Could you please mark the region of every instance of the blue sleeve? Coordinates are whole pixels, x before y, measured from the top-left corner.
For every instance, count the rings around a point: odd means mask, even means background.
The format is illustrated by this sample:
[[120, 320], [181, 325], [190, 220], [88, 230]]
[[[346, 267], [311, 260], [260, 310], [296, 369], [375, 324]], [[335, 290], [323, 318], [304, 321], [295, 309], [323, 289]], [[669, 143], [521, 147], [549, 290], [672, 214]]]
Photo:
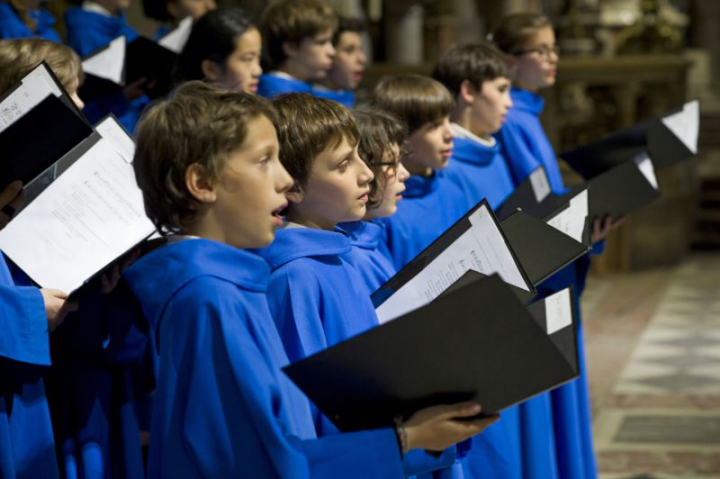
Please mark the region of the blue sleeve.
[[537, 169], [540, 165], [521, 127], [513, 123], [505, 123], [497, 135], [502, 145], [503, 153], [511, 172], [516, 185], [522, 183], [533, 171]]
[[267, 293], [269, 307], [287, 354], [291, 362], [299, 360], [328, 347], [328, 345], [320, 312], [323, 308], [322, 292], [316, 275], [306, 268], [297, 267], [293, 264], [286, 266], [272, 274]]
[[[181, 415], [184, 423], [180, 429], [183, 450], [169, 451], [163, 475], [169, 477], [187, 476], [191, 471], [182, 468], [186, 460], [191, 462], [200, 477], [228, 477], [240, 475], [250, 477], [402, 477], [397, 442], [391, 429], [339, 435], [321, 439], [301, 438], [290, 433], [288, 424], [282, 419], [294, 420], [291, 410], [296, 407], [284, 392], [278, 380], [281, 372], [273, 369], [268, 359], [272, 352], [268, 347], [272, 342], [254, 322], [263, 322], [265, 318], [244, 318], [238, 314], [236, 287], [230, 284], [211, 289], [186, 287], [173, 300], [164, 317], [170, 332], [159, 339], [178, 346], [170, 360], [178, 372], [179, 392], [166, 398], [169, 404], [160, 404], [159, 408], [174, 421]], [[205, 297], [198, 308], [199, 295]], [[163, 446], [173, 441], [161, 441]]]
[[[47, 326], [47, 319], [43, 299], [38, 288], [34, 287], [4, 286], [0, 285], [0, 358], [34, 366], [50, 366], [49, 341]], [[0, 367], [0, 371], [7, 371], [6, 367]]]

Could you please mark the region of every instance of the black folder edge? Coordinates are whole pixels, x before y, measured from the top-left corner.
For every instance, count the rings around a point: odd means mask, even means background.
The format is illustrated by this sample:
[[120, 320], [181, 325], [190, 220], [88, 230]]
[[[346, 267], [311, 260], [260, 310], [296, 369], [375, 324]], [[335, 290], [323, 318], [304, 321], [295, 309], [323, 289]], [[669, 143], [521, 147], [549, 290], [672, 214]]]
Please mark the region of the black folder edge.
[[[523, 216], [527, 217], [527, 221], [537, 222], [537, 228], [547, 228], [553, 234], [561, 235], [567, 237], [567, 240], [582, 246], [583, 251], [579, 251], [569, 256], [564, 262], [557, 266], [553, 266], [551, 272], [543, 276], [534, 282], [534, 286], [536, 287], [559, 271], [577, 260], [581, 257], [590, 252], [592, 248], [586, 244], [580, 242], [551, 226], [545, 222], [525, 213], [521, 210], [519, 210], [501, 222], [501, 227], [506, 221], [510, 221], [514, 218], [518, 218]], [[587, 221], [586, 223], [586, 230], [587, 228]]]
[[118, 89], [122, 89], [126, 84], [126, 79], [127, 47], [127, 39], [125, 35], [120, 35], [111, 40], [106, 44], [83, 57], [82, 56], [81, 62], [82, 62], [100, 54], [110, 48], [110, 43], [122, 37], [125, 38], [126, 44], [125, 57], [123, 60], [122, 76], [122, 80], [119, 84], [112, 81], [106, 78], [96, 76], [91, 73], [86, 73], [86, 76], [91, 76], [101, 81], [107, 82], [108, 84], [117, 85]]
[[[61, 162], [67, 162], [67, 166], [59, 173], [55, 179], [70, 168], [80, 159], [96, 144], [103, 139], [99, 133], [95, 131], [88, 137], [55, 163], [48, 169], [52, 168], [57, 164]], [[120, 255], [105, 265], [95, 273], [86, 279], [82, 285], [72, 292], [67, 292], [71, 295], [96, 278], [125, 255], [146, 241], [154, 234], [154, 230], [141, 240], [126, 250]], [[30, 200], [25, 203], [23, 208], [31, 204], [33, 200], [40, 196], [51, 182]], [[27, 273], [25, 274], [39, 287], [41, 286]], [[118, 121], [111, 113], [103, 119], [111, 117]], [[22, 270], [21, 266], [13, 261], [16, 266]], [[18, 214], [22, 211], [18, 208]]]
[[[647, 136], [647, 148], [656, 170], [663, 169], [682, 162], [683, 161], [697, 156], [677, 135], [664, 124], [663, 119], [674, 114], [681, 113], [687, 104], [698, 101], [698, 111], [701, 103], [699, 99], [693, 99], [685, 103], [681, 106], [653, 120], [648, 127]], [[700, 118], [698, 118], [698, 130], [700, 127]]]
[[541, 219], [546, 223], [569, 208], [570, 208], [570, 201], [586, 190], [587, 191], [588, 197], [588, 215], [586, 216], [585, 225], [582, 236], [583, 236], [583, 244], [590, 248], [591, 247], [590, 234], [590, 223], [592, 219], [590, 215], [590, 191], [591, 187], [587, 182], [570, 188], [570, 191], [560, 196], [556, 196], [557, 200], [564, 202], [551, 212]]
[[[555, 194], [551, 191], [542, 201], [537, 202], [533, 185], [532, 186], [531, 176], [541, 169], [547, 181], [547, 175], [543, 166], [541, 164], [517, 186], [511, 194], [507, 196], [499, 206], [494, 210], [497, 218], [502, 221], [510, 216], [519, 209], [533, 210], [535, 206], [540, 206]], [[529, 197], [529, 200], [533, 202], [532, 205], [527, 205], [523, 197]], [[520, 197], [522, 194], [523, 198]]]
[[[359, 334], [342, 342], [282, 368], [283, 371], [304, 394], [315, 404], [314, 394], [304, 389], [295, 372], [318, 361], [324, 366], [328, 363], [321, 360], [326, 357], [332, 358], [334, 352], [339, 348], [343, 348], [346, 343], [362, 341], [370, 335], [377, 334], [378, 329], [396, 326], [403, 321], [412, 321], [411, 316], [431, 305], [426, 305], [418, 309], [406, 314], [394, 320]], [[576, 298], [572, 287], [568, 287], [569, 293], [572, 320], [570, 330], [573, 340], [573, 350], [571, 367], [574, 371], [571, 377], [510, 404], [506, 405], [495, 411], [482, 411], [478, 417], [494, 415], [503, 410], [525, 402], [537, 396], [562, 386], [578, 378], [580, 373], [579, 349], [577, 345], [577, 331]], [[561, 329], [552, 334], [547, 334], [547, 323], [541, 324], [539, 317], [545, 315], [544, 298], [538, 299], [529, 306], [525, 304], [525, 308], [536, 324], [548, 338], [559, 332], [564, 331], [567, 327]], [[462, 286], [453, 288], [458, 291], [482, 279], [494, 280], [508, 289], [510, 285], [506, 283], [496, 274], [489, 276], [470, 270], [455, 283], [462, 282]], [[468, 397], [462, 398], [460, 393], [437, 393], [432, 396], [448, 398], [452, 396], [454, 401], [468, 400]], [[333, 414], [327, 414], [323, 412], [340, 430], [357, 430], [353, 428], [345, 428], [339, 417], [333, 417]], [[481, 276], [481, 278], [473, 280], [466, 277], [472, 274]], [[391, 426], [391, 420], [388, 419], [386, 426]], [[562, 352], [558, 351], [564, 358], [569, 359]], [[553, 343], [557, 349], [557, 343], [551, 339]], [[353, 374], [348, 369], [347, 374]], [[439, 321], [444, 321], [437, 316]], [[515, 300], [520, 301], [516, 296]]]
[[[483, 199], [473, 207], [462, 217], [443, 233], [375, 291], [371, 295], [372, 302], [376, 309], [413, 278], [472, 226], [468, 218], [483, 206], [487, 209], [506, 246], [509, 251], [525, 282], [529, 293], [528, 298], [533, 297], [537, 292], [505, 235], [499, 222], [487, 200]], [[518, 290], [526, 292], [520, 288], [514, 287]]]

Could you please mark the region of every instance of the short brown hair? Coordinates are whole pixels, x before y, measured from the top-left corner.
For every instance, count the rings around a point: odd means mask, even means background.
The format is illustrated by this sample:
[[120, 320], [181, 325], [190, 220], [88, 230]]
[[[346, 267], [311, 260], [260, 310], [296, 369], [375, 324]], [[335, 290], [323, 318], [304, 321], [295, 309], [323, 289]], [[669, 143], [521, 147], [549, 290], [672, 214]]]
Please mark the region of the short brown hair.
[[329, 31], [334, 32], [337, 28], [338, 20], [334, 11], [320, 0], [280, 0], [271, 3], [262, 14], [260, 25], [266, 51], [272, 67], [278, 67], [286, 58], [283, 48], [283, 43], [288, 42], [298, 44], [305, 38], [313, 38], [319, 34]]
[[518, 13], [505, 16], [500, 21], [490, 35], [489, 38], [500, 50], [508, 54], [513, 55], [523, 48], [533, 35], [535, 35], [541, 29], [552, 26], [548, 18], [540, 14], [534, 13]]
[[346, 32], [350, 32], [360, 34], [367, 32], [368, 28], [367, 22], [361, 18], [338, 16], [338, 25], [333, 37], [333, 45], [336, 47], [342, 34]]
[[468, 80], [475, 88], [480, 89], [485, 81], [493, 80], [500, 77], [511, 78], [511, 65], [507, 57], [492, 44], [483, 42], [484, 43], [464, 44], [454, 46], [444, 53], [434, 68], [432, 77], [440, 82], [457, 98], [462, 82]]
[[435, 123], [450, 115], [456, 103], [449, 91], [440, 83], [432, 78], [415, 74], [401, 74], [383, 78], [372, 91], [371, 102], [375, 105], [394, 114], [406, 124], [409, 134], [411, 134], [427, 123]]
[[298, 186], [303, 187], [307, 185], [313, 162], [326, 149], [339, 147], [344, 139], [356, 146], [359, 140], [359, 133], [352, 115], [349, 110], [335, 101], [318, 98], [306, 93], [292, 93], [275, 97], [272, 102], [278, 114], [278, 138], [280, 145], [279, 157], [285, 168], [294, 179]]
[[402, 149], [404, 143], [407, 137], [407, 129], [403, 122], [394, 115], [366, 104], [357, 106], [352, 111], [360, 136], [358, 147], [359, 155], [372, 171], [375, 179], [371, 183], [370, 200], [367, 205], [369, 209], [379, 206], [382, 202], [382, 198], [375, 198], [379, 188], [385, 187], [381, 183], [384, 177], [383, 170], [385, 154], [390, 151], [393, 143]]
[[55, 42], [37, 38], [24, 38], [0, 41], [0, 87], [0, 94], [4, 93], [34, 69], [40, 62], [45, 61], [63, 86], [67, 89], [76, 79], [82, 81], [83, 77], [80, 59], [76, 53], [69, 47]]
[[190, 165], [197, 163], [207, 172], [208, 180], [215, 181], [219, 178], [229, 155], [240, 148], [249, 136], [248, 125], [253, 120], [263, 115], [275, 124], [276, 114], [268, 101], [248, 93], [230, 91], [198, 81], [191, 81], [181, 86], [174, 97], [156, 104], [144, 114], [138, 125], [134, 168], [138, 185], [142, 191], [147, 215], [162, 234], [184, 232], [195, 218], [200, 204], [187, 190], [185, 180], [186, 171]]

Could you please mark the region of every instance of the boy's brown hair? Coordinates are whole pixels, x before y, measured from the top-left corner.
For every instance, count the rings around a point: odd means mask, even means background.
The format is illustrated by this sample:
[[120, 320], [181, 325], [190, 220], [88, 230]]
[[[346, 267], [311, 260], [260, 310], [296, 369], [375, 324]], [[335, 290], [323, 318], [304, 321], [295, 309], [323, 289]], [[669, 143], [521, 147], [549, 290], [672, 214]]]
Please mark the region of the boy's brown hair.
[[338, 20], [334, 11], [320, 0], [280, 0], [271, 3], [262, 14], [260, 25], [266, 53], [272, 67], [277, 68], [287, 59], [282, 45], [287, 42], [299, 45], [304, 38], [314, 38], [318, 35], [329, 31], [334, 32], [338, 25]]
[[352, 145], [357, 145], [360, 138], [355, 121], [349, 110], [335, 101], [318, 98], [306, 93], [292, 93], [275, 97], [272, 101], [278, 116], [277, 130], [280, 147], [280, 161], [295, 181], [296, 187], [306, 187], [314, 160], [326, 149], [339, 147], [344, 138]]
[[489, 40], [505, 53], [512, 55], [516, 54], [525, 47], [526, 43], [541, 29], [552, 26], [548, 18], [538, 13], [517, 13], [503, 17], [489, 36]]
[[352, 110], [353, 115], [360, 135], [358, 150], [359, 155], [372, 171], [375, 179], [371, 183], [370, 200], [367, 205], [369, 210], [382, 204], [383, 197], [376, 198], [377, 190], [384, 188], [383, 182], [386, 175], [383, 168], [387, 166], [392, 170], [393, 166], [386, 164], [386, 153], [392, 153], [392, 145], [396, 145], [401, 149], [400, 154], [397, 158], [389, 158], [390, 162], [398, 162], [403, 155], [402, 148], [407, 136], [407, 129], [403, 122], [394, 115], [368, 105], [360, 105]]
[[448, 90], [440, 83], [432, 78], [415, 74], [400, 74], [381, 79], [372, 92], [371, 100], [372, 104], [395, 115], [405, 123], [408, 129], [410, 135], [426, 124], [440, 122], [451, 113], [455, 105], [454, 99]]
[[346, 32], [352, 32], [360, 35], [368, 31], [368, 24], [363, 18], [338, 16], [338, 24], [333, 37], [333, 45], [337, 46], [342, 34]]
[[468, 43], [454, 46], [444, 53], [435, 66], [431, 76], [440, 82], [457, 98], [462, 83], [467, 80], [478, 90], [482, 89], [482, 84], [486, 81], [490, 81], [500, 77], [511, 78], [511, 64], [508, 58], [491, 43]]
[[0, 94], [5, 92], [29, 73], [44, 60], [66, 90], [77, 79], [82, 81], [83, 75], [80, 58], [70, 47], [54, 42], [37, 38], [25, 38], [0, 41]]
[[146, 213], [161, 234], [185, 232], [194, 220], [201, 203], [191, 195], [186, 186], [185, 177], [188, 166], [197, 163], [204, 169], [208, 181], [217, 181], [220, 177], [226, 162], [231, 154], [239, 149], [250, 136], [248, 126], [255, 119], [263, 115], [276, 124], [276, 115], [268, 101], [249, 93], [233, 92], [198, 81], [192, 81], [181, 86], [174, 97], [157, 104], [145, 113], [138, 124], [134, 168], [138, 185], [143, 193]]

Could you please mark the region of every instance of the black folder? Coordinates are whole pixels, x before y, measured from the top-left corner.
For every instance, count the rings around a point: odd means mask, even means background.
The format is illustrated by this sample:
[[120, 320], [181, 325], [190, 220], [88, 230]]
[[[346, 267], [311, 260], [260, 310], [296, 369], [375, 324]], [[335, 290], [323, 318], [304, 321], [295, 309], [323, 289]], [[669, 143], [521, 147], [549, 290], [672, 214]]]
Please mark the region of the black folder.
[[644, 176], [634, 161], [629, 161], [618, 165], [607, 171], [595, 177], [589, 181], [589, 198], [590, 218], [602, 218], [609, 217], [617, 219], [637, 209], [650, 203], [660, 197], [660, 193]]
[[[30, 182], [93, 132], [93, 128], [72, 102], [65, 92], [59, 98], [51, 94], [0, 133], [0, 191], [13, 181], [20, 180], [25, 184]], [[0, 101], [0, 107], [10, 93], [9, 91]]]
[[647, 151], [657, 169], [661, 169], [689, 158], [695, 155], [663, 122], [663, 118], [682, 111], [683, 107], [672, 111], [661, 117], [654, 117], [629, 127], [618, 130], [598, 140], [565, 152], [560, 155], [571, 167], [586, 179], [590, 179], [623, 163], [631, 161], [640, 153]]
[[[408, 417], [420, 409], [439, 404], [473, 400], [482, 405], [484, 415], [493, 414], [577, 377], [578, 371], [574, 310], [570, 325], [548, 336], [543, 301], [527, 309], [497, 274], [486, 278], [471, 271], [465, 274], [476, 278], [438, 298], [428, 305], [284, 368], [285, 372], [331, 421], [344, 431], [367, 429], [391, 425], [395, 416]], [[572, 302], [574, 294], [567, 297]]]
[[586, 245], [573, 239], [569, 236], [544, 222], [521, 211], [516, 212], [501, 222], [501, 226], [514, 251], [533, 285], [536, 286], [558, 271], [587, 253], [590, 248]]
[[471, 228], [470, 218], [479, 208], [486, 208], [504, 240], [519, 269], [528, 291], [513, 285], [508, 285], [522, 301], [529, 301], [535, 296], [536, 291], [507, 239], [504, 235], [503, 231], [488, 202], [484, 199], [471, 209], [451, 227], [438, 237], [435, 241], [419, 254], [372, 294], [371, 298], [376, 309], [397, 291], [410, 281], [429, 264], [466, 232]]

